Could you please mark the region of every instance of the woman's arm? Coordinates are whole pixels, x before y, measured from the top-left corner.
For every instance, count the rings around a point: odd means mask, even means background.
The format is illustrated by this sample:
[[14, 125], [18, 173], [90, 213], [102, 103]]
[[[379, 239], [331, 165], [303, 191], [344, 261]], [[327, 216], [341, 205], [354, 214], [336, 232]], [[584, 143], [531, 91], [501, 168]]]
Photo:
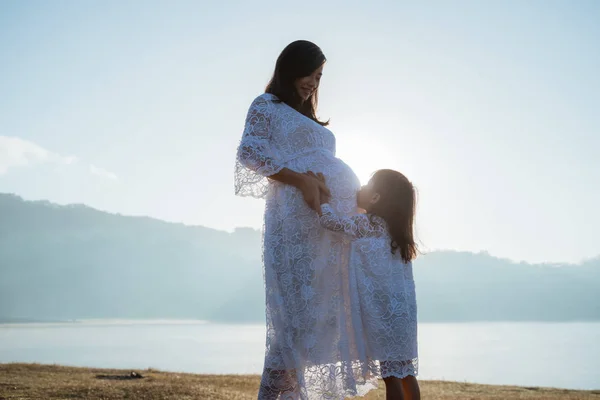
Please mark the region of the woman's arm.
[[282, 170], [268, 177], [269, 178], [285, 184], [291, 185], [299, 189], [302, 193], [304, 199], [308, 205], [320, 215], [322, 214], [321, 207], [322, 197], [330, 197], [330, 192], [324, 182], [309, 174], [299, 173], [284, 167]]
[[272, 142], [271, 129], [272, 105], [264, 98], [259, 97], [254, 100], [249, 109], [246, 118], [243, 135], [237, 151], [237, 160], [241, 166], [263, 178], [278, 172], [282, 169], [282, 165], [278, 162], [281, 157]]
[[291, 185], [299, 189], [308, 205], [320, 214], [320, 193], [328, 197], [329, 191], [324, 183], [313, 177], [285, 168], [280, 161], [282, 158], [273, 142], [271, 128], [272, 109], [273, 103], [259, 96], [251, 105], [247, 115], [244, 132], [237, 153], [237, 159], [235, 175], [235, 184], [236, 194], [247, 195], [260, 198], [265, 196], [267, 191], [267, 181], [265, 177], [282, 183]]

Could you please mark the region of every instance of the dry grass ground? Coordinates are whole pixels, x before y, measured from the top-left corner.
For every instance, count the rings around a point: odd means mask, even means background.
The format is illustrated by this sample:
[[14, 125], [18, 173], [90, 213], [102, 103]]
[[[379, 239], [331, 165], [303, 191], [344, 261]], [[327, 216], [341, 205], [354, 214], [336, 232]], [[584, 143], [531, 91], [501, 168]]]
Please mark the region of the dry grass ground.
[[[42, 399], [47, 400], [70, 399], [113, 400], [121, 399], [168, 400], [246, 400], [255, 399], [259, 382], [259, 376], [223, 375], [201, 375], [163, 372], [152, 370], [135, 371], [143, 375], [143, 379], [118, 379], [129, 375], [130, 371], [67, 367], [35, 364], [0, 364], [0, 400], [19, 400]], [[574, 391], [555, 389], [496, 386], [434, 381], [421, 381], [423, 400], [504, 399], [563, 399], [567, 400], [584, 399], [593, 399], [600, 400], [600, 391]], [[366, 400], [384, 399], [384, 392], [381, 387], [364, 398]]]

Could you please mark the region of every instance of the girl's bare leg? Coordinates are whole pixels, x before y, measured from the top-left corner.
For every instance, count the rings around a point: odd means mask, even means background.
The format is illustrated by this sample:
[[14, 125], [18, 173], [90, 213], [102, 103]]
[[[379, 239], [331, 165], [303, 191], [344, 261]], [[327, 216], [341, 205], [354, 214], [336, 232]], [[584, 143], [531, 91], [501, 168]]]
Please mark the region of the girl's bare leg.
[[390, 377], [383, 378], [386, 388], [386, 400], [405, 400], [403, 393], [403, 388], [402, 379], [392, 376]]
[[415, 376], [409, 375], [401, 380], [405, 400], [421, 400], [420, 392], [420, 388], [417, 380]]

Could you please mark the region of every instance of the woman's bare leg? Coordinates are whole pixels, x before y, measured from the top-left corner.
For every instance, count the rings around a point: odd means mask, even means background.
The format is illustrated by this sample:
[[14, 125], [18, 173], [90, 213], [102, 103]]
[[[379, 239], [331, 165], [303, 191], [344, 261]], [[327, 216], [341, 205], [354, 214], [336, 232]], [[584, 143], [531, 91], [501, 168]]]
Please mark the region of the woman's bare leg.
[[279, 391], [276, 387], [273, 380], [274, 376], [272, 376], [272, 371], [264, 370], [261, 379], [258, 395], [258, 400], [276, 400], [279, 395]]
[[264, 369], [262, 376], [258, 396], [258, 400], [277, 400], [281, 394], [283, 396], [295, 393], [297, 387], [294, 374], [289, 371], [283, 370]]

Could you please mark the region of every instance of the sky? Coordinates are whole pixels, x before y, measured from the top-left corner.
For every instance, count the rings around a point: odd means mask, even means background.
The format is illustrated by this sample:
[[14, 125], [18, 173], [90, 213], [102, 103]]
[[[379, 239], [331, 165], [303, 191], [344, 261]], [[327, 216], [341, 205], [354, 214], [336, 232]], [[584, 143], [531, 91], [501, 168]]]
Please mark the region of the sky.
[[328, 59], [321, 84], [319, 117], [330, 118], [340, 157], [352, 167], [364, 183], [378, 168], [394, 168], [406, 174], [418, 188], [417, 232], [423, 250], [451, 249], [478, 252], [528, 262], [576, 262], [600, 255], [600, 1], [517, 1], [300, 1], [124, 1], [0, 1], [0, 192], [15, 193], [29, 200], [46, 199], [60, 204], [79, 203], [118, 214], [139, 215], [230, 231], [238, 227], [261, 228], [264, 201], [233, 196], [234, 159], [249, 103], [264, 90], [279, 52], [292, 40], [307, 39], [319, 44]]

